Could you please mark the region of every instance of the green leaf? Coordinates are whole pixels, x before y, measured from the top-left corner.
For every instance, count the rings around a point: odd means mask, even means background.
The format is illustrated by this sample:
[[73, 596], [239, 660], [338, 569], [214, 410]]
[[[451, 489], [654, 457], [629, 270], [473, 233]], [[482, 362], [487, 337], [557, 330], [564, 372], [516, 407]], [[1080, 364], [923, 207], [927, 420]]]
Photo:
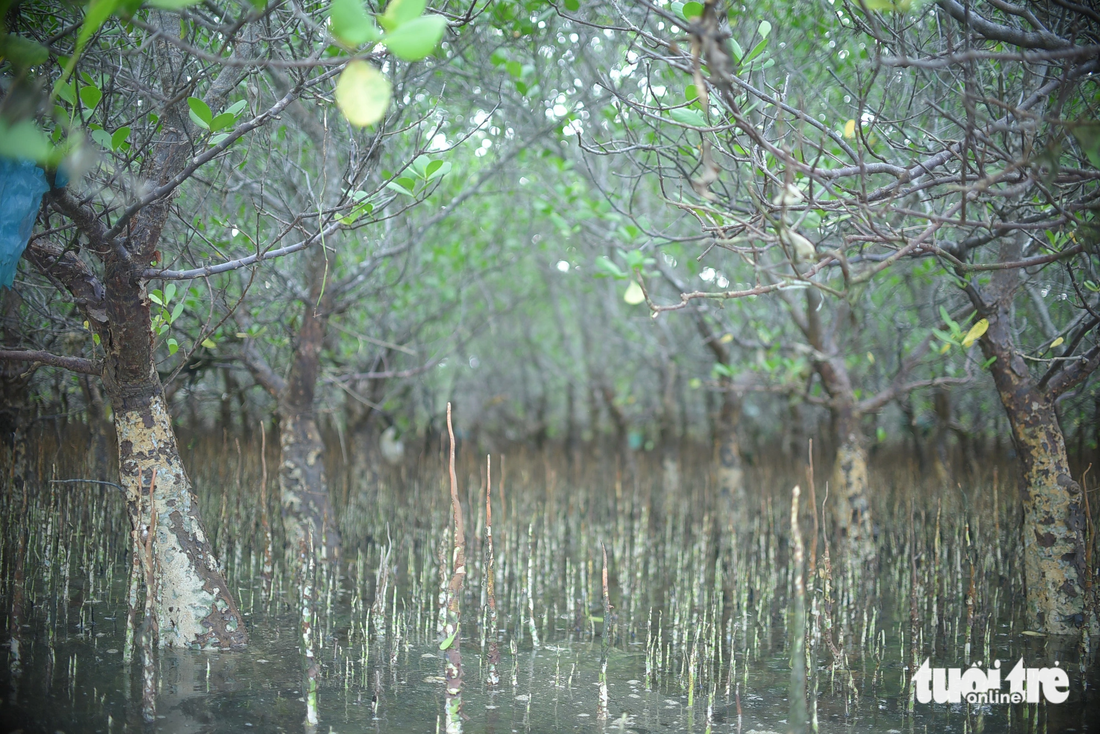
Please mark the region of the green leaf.
[[111, 135], [110, 142], [110, 146], [112, 150], [117, 150], [127, 141], [132, 128], [125, 126], [119, 128]]
[[206, 338], [201, 342], [201, 346], [202, 346], [208, 349], [212, 349], [216, 348], [216, 343], [210, 338]]
[[769, 35], [772, 29], [772, 26], [770, 22], [764, 19], [759, 25], [757, 31], [762, 39], [766, 39]]
[[80, 88], [79, 95], [82, 103], [85, 108], [92, 111], [98, 104], [102, 98], [102, 92], [98, 87], [92, 86], [84, 86]]
[[213, 118], [212, 113], [208, 105], [202, 100], [196, 97], [188, 97], [187, 102], [190, 109], [190, 117], [198, 126], [204, 129], [209, 129]]
[[564, 0], [564, 6], [567, 11], [571, 12], [575, 12], [579, 10], [580, 6], [579, 0]]
[[411, 62], [421, 60], [433, 52], [441, 39], [448, 23], [443, 16], [433, 14], [414, 19], [402, 24], [392, 32], [385, 35], [381, 40], [391, 52], [400, 59]]
[[956, 343], [956, 341], [953, 336], [941, 330], [933, 328], [932, 331], [934, 335], [946, 344], [949, 345]]
[[766, 48], [768, 44], [768, 40], [765, 38], [756, 45], [749, 54], [742, 59], [741, 64], [747, 64], [759, 56]]
[[178, 350], [178, 344], [177, 340], [173, 338], [168, 338], [166, 342], [170, 355], [174, 355]]
[[386, 188], [410, 197], [414, 196], [414, 191], [415, 183], [412, 179], [403, 177], [386, 183]]
[[1078, 142], [1083, 152], [1094, 167], [1100, 168], [1100, 122], [1092, 121], [1084, 121], [1067, 125]]
[[90, 136], [99, 145], [108, 150], [113, 150], [112, 145], [112, 140], [111, 135], [104, 130], [101, 129], [91, 130]]
[[179, 317], [182, 313], [185, 307], [185, 303], [181, 302], [174, 307], [169, 319], [169, 323], [174, 323]]
[[420, 155], [415, 158], [410, 165], [410, 166], [417, 175], [422, 178], [426, 178], [427, 173], [426, 171], [427, 167], [431, 160], [427, 155]]
[[743, 49], [738, 42], [734, 38], [730, 38], [729, 42], [734, 55], [734, 61], [739, 64], [744, 55]]
[[449, 162], [436, 160], [429, 163], [427, 170], [427, 180], [432, 181], [442, 177], [451, 171], [453, 165]]
[[606, 256], [602, 256], [596, 259], [595, 264], [597, 271], [601, 271], [594, 274], [598, 278], [608, 277], [609, 276], [619, 280], [628, 278], [627, 274], [623, 271]]
[[44, 64], [49, 60], [49, 53], [48, 49], [35, 41], [13, 34], [3, 34], [0, 38], [0, 54], [18, 70], [23, 70]]
[[209, 127], [210, 130], [215, 132], [226, 128], [232, 125], [236, 119], [234, 115], [227, 112], [214, 117], [211, 121]]
[[358, 46], [379, 40], [380, 33], [374, 21], [368, 14], [359, 0], [333, 0], [330, 10], [330, 30], [337, 39], [349, 46]]
[[0, 119], [0, 155], [5, 157], [30, 159], [40, 163], [45, 162], [49, 156], [52, 148], [45, 134], [30, 120], [24, 120], [9, 127], [5, 120]]
[[389, 80], [370, 64], [361, 60], [354, 60], [349, 62], [340, 77], [336, 87], [336, 101], [341, 111], [351, 124], [361, 127], [375, 124], [383, 118], [389, 106], [392, 90]]
[[959, 331], [959, 326], [950, 316], [943, 305], [940, 305], [939, 311], [944, 323], [948, 325], [953, 333]]
[[163, 296], [162, 292], [158, 289], [154, 289], [148, 293], [149, 299], [155, 304], [163, 306], [164, 304]]
[[422, 16], [427, 4], [427, 0], [390, 0], [383, 15], [379, 17], [379, 22], [388, 31], [394, 30], [406, 23]]
[[687, 2], [682, 6], [681, 13], [684, 18], [689, 21], [702, 16], [704, 8], [703, 4], [699, 2]]
[[89, 39], [99, 30], [107, 19], [114, 11], [118, 5], [119, 0], [91, 0], [88, 5], [84, 20], [78, 34], [74, 56], [67, 62], [66, 67], [73, 65]]
[[164, 305], [166, 305], [172, 301], [176, 293], [177, 289], [175, 283], [168, 283], [164, 289], [163, 293], [164, 297]]
[[702, 113], [697, 110], [688, 108], [677, 108], [670, 110], [669, 114], [673, 120], [683, 125], [695, 127], [706, 127], [707, 125]]
[[453, 644], [458, 632], [457, 626], [455, 631], [450, 634], [445, 640], [441, 641], [439, 648], [442, 652], [446, 650]]
[[247, 103], [246, 100], [240, 100], [226, 109], [225, 113], [233, 115], [235, 117], [239, 115], [246, 107]]
[[72, 81], [68, 83], [56, 85], [54, 91], [55, 94], [70, 105], [75, 105], [76, 96], [75, 93], [75, 85]]

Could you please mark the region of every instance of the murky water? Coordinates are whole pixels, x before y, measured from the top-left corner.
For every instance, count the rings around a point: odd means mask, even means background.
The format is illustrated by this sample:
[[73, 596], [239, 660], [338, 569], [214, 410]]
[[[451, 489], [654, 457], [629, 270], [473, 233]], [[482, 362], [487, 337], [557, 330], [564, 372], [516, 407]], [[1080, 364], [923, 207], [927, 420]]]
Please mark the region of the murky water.
[[[790, 481], [776, 470], [755, 469], [756, 500], [733, 530], [715, 523], [706, 477], [685, 471], [685, 484], [671, 497], [657, 480], [623, 481], [621, 469], [570, 473], [536, 457], [512, 460], [501, 496], [494, 480], [493, 534], [496, 550], [500, 685], [487, 684], [483, 482], [472, 459], [462, 467], [470, 569], [462, 604], [463, 730], [470, 732], [724, 732], [789, 730]], [[902, 482], [884, 475], [875, 508], [880, 526], [878, 566], [860, 575], [838, 563], [825, 572], [823, 541], [814, 553], [809, 591], [810, 688], [821, 732], [1083, 732], [1100, 730], [1099, 680], [1094, 651], [1025, 634], [1020, 613], [1011, 500], [988, 493], [926, 495], [911, 524]], [[251, 647], [236, 654], [159, 650], [155, 724], [141, 723], [140, 650], [129, 667], [122, 663], [127, 565], [122, 500], [108, 490], [43, 484], [28, 497], [21, 668], [0, 670], [2, 731], [102, 731], [226, 732], [306, 730], [295, 577], [284, 557], [268, 592], [258, 571], [257, 457], [245, 451], [227, 461], [193, 461], [210, 530], [250, 626]], [[435, 732], [444, 730], [443, 660], [438, 629], [441, 557], [447, 557], [448, 502], [435, 464], [387, 477], [380, 488], [356, 487], [355, 477], [334, 466], [334, 491], [344, 518], [345, 564], [318, 574], [319, 731]], [[1005, 673], [1022, 657], [1028, 667], [1059, 666], [1070, 676], [1070, 697], [1064, 704], [910, 705], [909, 665], [931, 657], [933, 665], [966, 668], [968, 662], [1000, 661]], [[20, 511], [10, 495], [5, 502], [4, 609], [10, 615]], [[610, 625], [602, 609], [602, 547], [608, 551]]]

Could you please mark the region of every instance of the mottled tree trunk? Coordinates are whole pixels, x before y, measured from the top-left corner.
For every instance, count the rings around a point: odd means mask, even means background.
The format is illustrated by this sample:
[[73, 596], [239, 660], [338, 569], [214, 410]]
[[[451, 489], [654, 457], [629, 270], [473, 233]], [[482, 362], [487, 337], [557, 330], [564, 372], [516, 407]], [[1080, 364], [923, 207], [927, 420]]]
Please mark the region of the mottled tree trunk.
[[952, 476], [948, 445], [948, 437], [953, 420], [950, 396], [946, 389], [941, 388], [936, 390], [933, 397], [936, 419], [935, 434], [933, 440], [933, 466], [936, 478], [941, 485], [949, 486], [952, 480]]
[[1056, 416], [1052, 397], [1036, 386], [1023, 359], [1013, 347], [1007, 308], [998, 308], [988, 315], [989, 328], [981, 343], [986, 357], [998, 357], [991, 367], [997, 390], [1010, 422], [1013, 442], [1022, 468], [1020, 487], [1023, 510], [1022, 544], [1029, 627], [1053, 634], [1073, 634], [1087, 625], [1096, 633], [1096, 619], [1091, 617], [1088, 601], [1089, 585], [1086, 564], [1086, 519], [1080, 485], [1071, 477], [1063, 434]]
[[[1012, 438], [1022, 469], [1020, 484], [1023, 513], [1022, 543], [1028, 625], [1050, 634], [1078, 634], [1083, 627], [1095, 636], [1099, 631], [1091, 599], [1090, 570], [1086, 564], [1086, 522], [1081, 487], [1071, 477], [1063, 434], [1054, 408], [1057, 397], [1085, 380], [1100, 364], [1100, 347], [1094, 347], [1076, 359], [1056, 362], [1043, 378], [1036, 380], [1016, 345], [1012, 320], [1012, 305], [1022, 277], [1017, 269], [1008, 268], [996, 271], [984, 293], [971, 284], [966, 291], [989, 326], [979, 342], [984, 356], [991, 361], [990, 371], [1010, 423]], [[1004, 239], [999, 256], [1003, 263], [1018, 260], [1022, 250], [1023, 236]]]
[[866, 447], [859, 429], [858, 418], [850, 406], [841, 405], [833, 411], [834, 429], [837, 447], [831, 483], [833, 498], [833, 512], [838, 536], [846, 547], [848, 553], [860, 560], [871, 560], [875, 554], [871, 511], [868, 498], [869, 490]]
[[279, 482], [284, 523], [288, 547], [297, 547], [298, 542], [312, 533], [314, 546], [325, 559], [335, 559], [338, 554], [340, 535], [336, 525], [323, 464], [324, 445], [312, 413], [291, 411], [280, 408], [280, 433], [281, 455]]
[[[318, 304], [323, 286], [323, 275], [317, 272], [311, 280], [311, 300], [304, 305], [301, 325], [290, 375], [278, 395], [279, 406], [281, 457], [279, 480], [283, 516], [288, 548], [296, 548], [312, 534], [312, 545], [324, 559], [335, 560], [339, 557], [340, 536], [332, 506], [323, 460], [325, 447], [316, 422], [314, 408], [315, 388], [327, 323], [327, 303]], [[318, 250], [310, 253], [313, 269], [323, 268], [325, 264], [315, 262], [324, 255]]]
[[719, 519], [719, 526], [724, 528], [733, 525], [734, 519], [739, 516], [743, 519], [747, 514], [747, 501], [744, 483], [744, 474], [738, 436], [741, 409], [740, 400], [734, 392], [725, 392], [717, 420], [715, 447], [715, 477], [719, 500], [719, 511], [722, 515]]
[[[195, 495], [181, 460], [166, 403], [157, 383], [147, 396], [113, 397], [120, 464], [120, 481], [125, 491], [131, 522], [141, 528], [155, 527], [153, 547], [154, 579], [154, 609], [161, 646], [227, 649], [243, 646], [247, 641], [247, 634], [235, 602], [223, 578], [200, 516]], [[150, 514], [150, 486], [155, 517]]]

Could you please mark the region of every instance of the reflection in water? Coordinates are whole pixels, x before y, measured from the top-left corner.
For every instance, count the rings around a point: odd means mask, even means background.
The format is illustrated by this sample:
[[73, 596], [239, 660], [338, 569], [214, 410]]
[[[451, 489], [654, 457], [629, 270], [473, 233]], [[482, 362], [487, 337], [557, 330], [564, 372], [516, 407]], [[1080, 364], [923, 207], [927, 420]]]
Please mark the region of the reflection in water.
[[[311, 710], [317, 732], [512, 732], [696, 731], [789, 730], [793, 684], [806, 687], [821, 732], [1008, 731], [1037, 723], [1048, 731], [1096, 732], [1096, 659], [1070, 643], [1026, 636], [1009, 602], [1020, 593], [1012, 533], [997, 535], [991, 507], [967, 508], [943, 495], [943, 516], [915, 514], [912, 531], [888, 511], [909, 504], [883, 481], [879, 566], [854, 583], [842, 556], [831, 566], [825, 562], [828, 538], [806, 534], [804, 623], [799, 621], [797, 539], [792, 532], [790, 482], [758, 481], [762, 497], [734, 527], [717, 522], [708, 482], [685, 469], [679, 497], [667, 499], [641, 456], [638, 488], [616, 487], [614, 472], [581, 476], [578, 485], [550, 490], [552, 472], [540, 461], [508, 460], [510, 483], [487, 494], [488, 468], [482, 458], [456, 464], [459, 492], [440, 485], [450, 467], [424, 466], [420, 475], [375, 488], [368, 505], [356, 505], [357, 488], [340, 510], [351, 563], [329, 569], [318, 564], [303, 593], [295, 553], [267, 562], [259, 491], [242, 491], [203, 505], [225, 508], [228, 545], [218, 548], [248, 623], [252, 644], [241, 652], [159, 651], [154, 657], [156, 718], [148, 732], [302, 732]], [[3, 555], [6, 652], [15, 637], [21, 678], [10, 654], [0, 667], [3, 731], [141, 731], [143, 672], [138, 638], [132, 664], [123, 663], [130, 570], [130, 527], [121, 498], [92, 487], [85, 495], [28, 495], [24, 524], [9, 522], [22, 511], [21, 494], [0, 494], [5, 529], [27, 527], [22, 623], [12, 621], [19, 533], [5, 532]], [[917, 705], [910, 716], [906, 673], [913, 643], [935, 666], [960, 667], [969, 641], [974, 661], [1025, 659], [1031, 668], [1060, 664], [1071, 676], [1071, 700], [1064, 705], [972, 708]], [[221, 476], [225, 462], [195, 459], [201, 492], [260, 485], [262, 464], [258, 456], [240, 484]], [[791, 657], [805, 627], [808, 679], [793, 681]], [[1010, 528], [1009, 507], [999, 526]], [[491, 595], [486, 569], [495, 570]]]

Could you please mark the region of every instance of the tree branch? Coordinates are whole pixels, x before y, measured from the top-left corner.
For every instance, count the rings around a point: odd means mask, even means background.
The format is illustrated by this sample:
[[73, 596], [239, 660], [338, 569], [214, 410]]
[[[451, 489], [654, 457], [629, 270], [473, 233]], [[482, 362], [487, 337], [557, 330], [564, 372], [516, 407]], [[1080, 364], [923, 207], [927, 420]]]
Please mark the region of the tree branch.
[[58, 367], [71, 371], [91, 375], [100, 376], [102, 372], [102, 367], [98, 362], [83, 358], [62, 356], [42, 351], [30, 350], [0, 350], [0, 360], [15, 362], [26, 362], [35, 363]]
[[954, 0], [939, 0], [940, 7], [962, 25], [969, 28], [988, 40], [998, 41], [1024, 48], [1039, 49], [1060, 49], [1072, 46], [1071, 42], [1047, 31], [1029, 32], [992, 22]]
[[1100, 344], [1098, 344], [1072, 362], [1062, 362], [1065, 366], [1048, 381], [1046, 387], [1046, 393], [1053, 400], [1087, 379], [1100, 365]]

